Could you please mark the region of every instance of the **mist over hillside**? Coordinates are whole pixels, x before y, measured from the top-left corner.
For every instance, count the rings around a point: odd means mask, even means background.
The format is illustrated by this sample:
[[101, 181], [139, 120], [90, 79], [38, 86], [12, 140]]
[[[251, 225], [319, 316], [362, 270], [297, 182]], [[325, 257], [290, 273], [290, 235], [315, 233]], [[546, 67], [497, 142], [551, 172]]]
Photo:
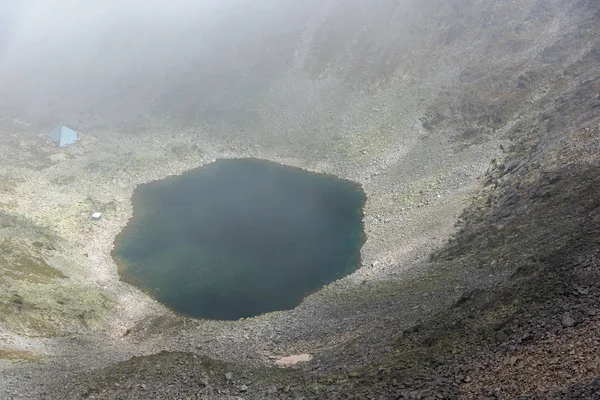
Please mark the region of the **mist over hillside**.
[[9, 108], [23, 118], [76, 118], [83, 123], [97, 120], [118, 126], [138, 118], [142, 124], [166, 116], [178, 126], [197, 123], [202, 116], [239, 118], [273, 80], [283, 73], [292, 58], [303, 27], [315, 7], [308, 2], [264, 2], [234, 1], [230, 2], [200, 1], [103, 2], [95, 4], [67, 1], [52, 2], [32, 1], [8, 9], [12, 36], [7, 41], [2, 66], [3, 108]]
[[[527, 10], [522, 22], [509, 20], [512, 15], [495, 16], [506, 20], [489, 20], [498, 9], [519, 12], [520, 6], [474, 2], [446, 2], [378, 1], [368, 4], [362, 1], [228, 1], [118, 2], [84, 3], [65, 0], [51, 3], [31, 0], [12, 5], [8, 10], [11, 34], [5, 45], [5, 55], [1, 64], [2, 108], [21, 120], [53, 125], [61, 120], [84, 126], [101, 125], [132, 128], [162, 122], [177, 128], [217, 124], [237, 135], [238, 128], [263, 130], [267, 136], [282, 124], [293, 125], [299, 117], [321, 127], [328, 117], [338, 124], [369, 94], [388, 92], [400, 96], [418, 96], [406, 86], [438, 85], [440, 79], [448, 83], [482, 54], [464, 48], [465, 44], [483, 51], [489, 62], [505, 56], [504, 49], [516, 54], [527, 49], [529, 41], [551, 33], [555, 25], [535, 23], [550, 18], [561, 5], [556, 2], [546, 3]], [[508, 25], [521, 30], [511, 49], [495, 48]], [[269, 125], [280, 120], [276, 128]]]

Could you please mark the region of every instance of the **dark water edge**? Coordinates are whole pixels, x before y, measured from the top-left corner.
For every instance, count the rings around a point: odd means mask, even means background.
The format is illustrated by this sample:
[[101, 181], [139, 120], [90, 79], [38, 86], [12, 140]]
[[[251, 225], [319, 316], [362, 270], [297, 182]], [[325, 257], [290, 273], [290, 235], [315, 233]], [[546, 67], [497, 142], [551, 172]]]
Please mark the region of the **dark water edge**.
[[366, 196], [359, 184], [330, 175], [315, 173], [259, 159], [235, 159], [218, 161], [180, 175], [138, 186], [133, 195], [133, 215], [124, 229], [116, 236], [113, 253], [122, 280], [137, 287], [176, 312], [197, 318], [232, 320], [259, 315], [267, 312], [294, 309], [306, 297], [324, 286], [353, 272], [360, 266], [360, 251], [366, 239], [363, 223], [363, 212]]

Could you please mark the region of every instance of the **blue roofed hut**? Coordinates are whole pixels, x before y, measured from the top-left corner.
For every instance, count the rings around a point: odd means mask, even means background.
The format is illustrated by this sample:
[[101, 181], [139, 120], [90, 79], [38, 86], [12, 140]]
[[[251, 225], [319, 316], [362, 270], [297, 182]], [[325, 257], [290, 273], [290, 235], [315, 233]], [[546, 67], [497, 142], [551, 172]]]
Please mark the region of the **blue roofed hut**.
[[53, 141], [59, 145], [59, 147], [64, 147], [71, 144], [75, 143], [78, 139], [77, 132], [65, 126], [61, 125], [53, 130], [48, 135], [51, 139]]

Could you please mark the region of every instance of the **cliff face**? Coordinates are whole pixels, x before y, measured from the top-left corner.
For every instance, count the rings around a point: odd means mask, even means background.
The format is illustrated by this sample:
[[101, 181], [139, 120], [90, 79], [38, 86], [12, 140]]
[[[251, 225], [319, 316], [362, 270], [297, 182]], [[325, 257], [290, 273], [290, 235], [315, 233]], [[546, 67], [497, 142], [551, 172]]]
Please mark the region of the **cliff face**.
[[[261, 398], [427, 398], [480, 397], [593, 398], [600, 372], [594, 353], [600, 308], [598, 278], [600, 114], [600, 3], [592, 0], [563, 1], [417, 0], [265, 2], [237, 1], [211, 13], [194, 9], [163, 15], [158, 25], [155, 13], [132, 13], [124, 8], [92, 27], [93, 18], [69, 19], [69, 28], [50, 35], [42, 51], [36, 43], [54, 25], [19, 36], [25, 25], [17, 25], [0, 66], [1, 159], [0, 172], [0, 233], [4, 274], [0, 277], [3, 336], [10, 339], [10, 358], [54, 357], [54, 372], [46, 361], [20, 366], [7, 361], [5, 395], [25, 398], [26, 372], [50, 398], [88, 397], [175, 398], [189, 396]], [[109, 244], [131, 214], [129, 197], [135, 185], [198, 166], [218, 157], [256, 156], [345, 177], [362, 183], [369, 198], [364, 215], [368, 237], [359, 271], [310, 297], [295, 310], [231, 324], [181, 319], [117, 280]], [[62, 151], [45, 147], [40, 138], [45, 129], [66, 120], [85, 134], [80, 147]], [[296, 370], [274, 369], [269, 358], [301, 353], [313, 353], [315, 360]], [[89, 225], [91, 208], [105, 211], [104, 226]], [[82, 368], [95, 370], [63, 380], [60, 371], [78, 372]], [[14, 271], [28, 267], [31, 280]]]

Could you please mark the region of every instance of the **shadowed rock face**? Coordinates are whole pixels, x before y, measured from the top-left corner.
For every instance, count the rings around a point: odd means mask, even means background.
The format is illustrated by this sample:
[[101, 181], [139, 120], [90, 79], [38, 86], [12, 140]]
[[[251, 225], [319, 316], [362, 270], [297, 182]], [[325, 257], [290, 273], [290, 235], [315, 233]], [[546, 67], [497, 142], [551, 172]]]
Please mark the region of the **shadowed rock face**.
[[[597, 347], [598, 286], [598, 161], [599, 157], [600, 4], [595, 0], [236, 1], [211, 14], [189, 9], [160, 14], [164, 23], [156, 25], [157, 3], [116, 13], [83, 13], [85, 18], [67, 18], [69, 30], [52, 30], [49, 24], [19, 36], [27, 27], [22, 24], [10, 26], [15, 38], [6, 45], [0, 66], [0, 203], [17, 225], [2, 228], [3, 239], [18, 231], [26, 245], [17, 247], [69, 278], [58, 274], [18, 280], [4, 272], [0, 299], [8, 316], [1, 327], [19, 349], [57, 356], [51, 366], [22, 367], [56, 397], [153, 398], [241, 396], [245, 398], [563, 398], [584, 396], [596, 389], [597, 361], [593, 352], [575, 349]], [[130, 196], [136, 185], [190, 170], [220, 157], [256, 156], [321, 172], [330, 172], [363, 184], [368, 200], [365, 208], [364, 266], [345, 279], [310, 297], [293, 311], [277, 313], [240, 324], [198, 324], [172, 316], [128, 286], [117, 284], [116, 267], [109, 262], [110, 243], [131, 215]], [[66, 120], [88, 137], [65, 154], [46, 149], [37, 135]], [[300, 370], [274, 370], [264, 365], [293, 354], [310, 354], [315, 357]], [[6, 369], [7, 378], [16, 387], [34, 390], [18, 369]], [[82, 334], [77, 345], [60, 339], [41, 341], [24, 336]], [[55, 251], [33, 245], [46, 229]], [[78, 371], [77, 367], [96, 371], [64, 380], [63, 371]], [[104, 210], [102, 225], [88, 222], [90, 211]], [[102, 14], [102, 24], [93, 24], [94, 15]], [[0, 387], [10, 398], [15, 389]], [[559, 349], [551, 359], [546, 349]]]

